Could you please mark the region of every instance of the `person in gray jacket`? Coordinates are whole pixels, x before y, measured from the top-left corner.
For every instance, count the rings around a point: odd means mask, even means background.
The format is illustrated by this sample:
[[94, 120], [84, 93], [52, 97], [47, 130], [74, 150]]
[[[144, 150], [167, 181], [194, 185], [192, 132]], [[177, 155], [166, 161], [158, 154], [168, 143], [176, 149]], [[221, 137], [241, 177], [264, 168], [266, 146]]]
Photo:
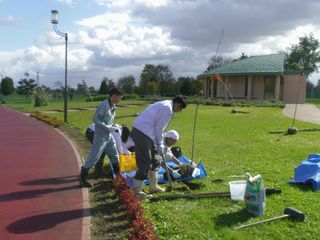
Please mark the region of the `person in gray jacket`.
[[94, 166], [98, 161], [103, 153], [104, 151], [109, 158], [115, 173], [119, 172], [119, 157], [114, 139], [111, 133], [112, 129], [115, 128], [114, 123], [115, 114], [116, 114], [115, 104], [119, 103], [123, 95], [121, 91], [116, 88], [112, 88], [109, 93], [109, 98], [103, 101], [99, 106], [96, 111], [93, 118], [93, 122], [95, 123], [95, 132], [92, 146], [88, 157], [81, 168], [80, 177], [80, 185], [83, 187], [92, 187], [92, 184], [87, 180], [88, 176], [89, 169]]
[[161, 159], [161, 155], [163, 155], [165, 150], [163, 135], [163, 133], [171, 119], [174, 113], [179, 112], [186, 107], [186, 100], [184, 96], [178, 96], [170, 100], [159, 101], [153, 104], [148, 107], [138, 116], [133, 125], [131, 135], [135, 145], [135, 152], [137, 165], [138, 169], [134, 178], [133, 179], [132, 189], [137, 196], [141, 199], [146, 198], [150, 198], [153, 196], [147, 194], [142, 191], [143, 185], [143, 181], [149, 177], [149, 182], [152, 187], [153, 192], [160, 192], [165, 190], [160, 188], [157, 183], [157, 172], [160, 166]]

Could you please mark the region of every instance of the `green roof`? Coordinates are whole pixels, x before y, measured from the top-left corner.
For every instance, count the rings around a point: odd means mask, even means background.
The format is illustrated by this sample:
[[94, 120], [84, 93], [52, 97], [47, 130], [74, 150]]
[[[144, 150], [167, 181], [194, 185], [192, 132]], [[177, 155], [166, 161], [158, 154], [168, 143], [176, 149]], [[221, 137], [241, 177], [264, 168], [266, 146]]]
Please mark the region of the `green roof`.
[[284, 54], [271, 54], [267, 55], [253, 56], [244, 59], [229, 63], [220, 66], [209, 71], [206, 71], [197, 77], [202, 77], [211, 75], [218, 74], [222, 76], [241, 75], [276, 75], [283, 74], [284, 70]]

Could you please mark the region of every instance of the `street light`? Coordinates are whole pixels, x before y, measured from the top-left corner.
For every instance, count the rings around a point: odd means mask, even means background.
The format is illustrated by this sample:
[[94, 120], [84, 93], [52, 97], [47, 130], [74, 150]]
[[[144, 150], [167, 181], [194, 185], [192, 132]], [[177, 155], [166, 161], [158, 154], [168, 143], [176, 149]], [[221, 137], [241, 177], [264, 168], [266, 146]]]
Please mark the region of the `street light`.
[[60, 32], [57, 27], [58, 21], [59, 12], [56, 10], [52, 10], [51, 13], [51, 22], [55, 31], [58, 35], [63, 36], [65, 39], [65, 76], [64, 95], [64, 122], [67, 122], [67, 98], [68, 94], [67, 81], [67, 54], [68, 38], [68, 34], [66, 33]]

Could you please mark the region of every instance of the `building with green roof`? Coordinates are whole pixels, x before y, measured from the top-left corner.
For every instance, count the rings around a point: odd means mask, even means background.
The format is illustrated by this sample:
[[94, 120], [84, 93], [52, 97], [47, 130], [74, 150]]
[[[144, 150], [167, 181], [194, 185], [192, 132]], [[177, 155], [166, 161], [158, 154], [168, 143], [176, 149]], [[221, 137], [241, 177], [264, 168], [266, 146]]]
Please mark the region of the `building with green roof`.
[[284, 71], [284, 54], [270, 54], [266, 55], [254, 56], [239, 60], [219, 66], [198, 76], [203, 82], [204, 94], [205, 98], [231, 98], [264, 99], [268, 100], [273, 99], [282, 100], [286, 103], [305, 103], [306, 93], [306, 77], [295, 71]]

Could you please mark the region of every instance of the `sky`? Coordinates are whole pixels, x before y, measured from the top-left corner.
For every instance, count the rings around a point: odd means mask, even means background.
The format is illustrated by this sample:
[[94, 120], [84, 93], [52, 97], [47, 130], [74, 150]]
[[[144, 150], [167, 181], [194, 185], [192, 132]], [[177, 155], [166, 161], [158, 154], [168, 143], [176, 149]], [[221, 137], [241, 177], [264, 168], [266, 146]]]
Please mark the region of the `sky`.
[[[210, 58], [217, 53], [227, 58], [238, 58], [243, 53], [249, 56], [275, 53], [286, 50], [299, 42], [299, 38], [311, 33], [315, 38], [320, 39], [320, 1], [316, 0], [157, 0], [21, 0], [0, 0], [0, 77], [12, 77], [15, 84], [29, 73], [29, 78], [37, 79], [38, 74], [40, 84], [55, 88], [57, 80], [64, 84], [65, 54], [65, 40], [54, 31], [51, 22], [51, 10], [59, 10], [59, 22], [57, 26], [60, 32], [68, 33], [68, 84], [75, 88], [83, 79], [90, 86], [98, 88], [104, 76], [115, 81], [122, 77], [132, 75], [139, 81], [140, 74], [145, 64], [168, 64], [176, 79], [183, 76], [196, 77], [207, 68]], [[309, 79], [315, 83], [320, 79], [320, 74], [312, 74]]]

